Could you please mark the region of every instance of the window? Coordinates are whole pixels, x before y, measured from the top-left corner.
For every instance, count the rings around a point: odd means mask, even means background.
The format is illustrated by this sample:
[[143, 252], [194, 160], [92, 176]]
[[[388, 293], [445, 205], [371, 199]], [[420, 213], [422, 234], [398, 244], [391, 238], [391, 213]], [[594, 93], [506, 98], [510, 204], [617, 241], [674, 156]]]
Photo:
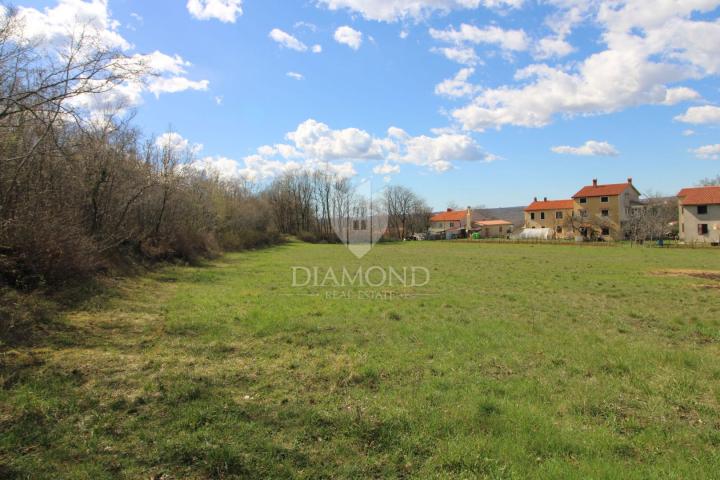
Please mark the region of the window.
[[358, 220], [354, 220], [353, 223], [353, 230], [359, 230], [359, 222]]
[[367, 221], [365, 220], [361, 220], [361, 230], [367, 230]]
[[698, 224], [698, 234], [701, 235], [707, 235], [709, 232], [708, 224]]
[[545, 218], [545, 212], [541, 212], [540, 217], [541, 220], [544, 220]]
[[700, 215], [704, 215], [708, 213], [708, 206], [706, 205], [701, 205], [697, 206], [697, 213]]
[[562, 233], [563, 229], [562, 226], [557, 226], [556, 228], [556, 232], [558, 233]]
[[531, 220], [535, 220], [535, 213], [533, 212], [534, 213], [530, 213], [530, 218]]
[[557, 211], [555, 215], [555, 218], [558, 219], [562, 219], [563, 217], [563, 212], [561, 211]]
[[586, 204], [587, 202], [587, 198], [580, 198], [579, 201], [580, 204]]
[[603, 227], [602, 230], [602, 235], [605, 236], [610, 235], [610, 229], [607, 227]]
[[453, 228], [454, 226], [454, 222], [449, 222], [448, 226], [450, 227], [448, 228]]
[[608, 203], [609, 201], [609, 197], [605, 196], [603, 197], [601, 197], [601, 202], [604, 203]]
[[581, 217], [587, 217], [587, 210], [583, 209], [579, 211]]
[[601, 214], [603, 217], [608, 217], [609, 215], [609, 210], [603, 210], [602, 209]]
[[682, 224], [681, 225], [681, 232], [684, 233], [685, 231], [685, 227], [684, 223]]

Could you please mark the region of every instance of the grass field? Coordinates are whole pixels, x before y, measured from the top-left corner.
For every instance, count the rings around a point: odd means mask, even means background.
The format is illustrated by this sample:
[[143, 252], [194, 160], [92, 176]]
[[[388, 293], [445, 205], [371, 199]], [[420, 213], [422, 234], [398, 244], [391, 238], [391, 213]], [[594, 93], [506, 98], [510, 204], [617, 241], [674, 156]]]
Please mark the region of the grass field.
[[[448, 478], [718, 478], [720, 470], [720, 251], [417, 242], [380, 245], [359, 261], [341, 246], [290, 244], [272, 249], [230, 255], [202, 267], [171, 267], [140, 278], [119, 281], [114, 294], [99, 295], [71, 313], [38, 344], [2, 353], [0, 404], [0, 478], [131, 478]], [[402, 298], [365, 296], [362, 287], [327, 295], [331, 288], [291, 287], [291, 266], [354, 268], [361, 266], [426, 266], [433, 276], [427, 286], [409, 289], [393, 287], [391, 292], [413, 294]]]

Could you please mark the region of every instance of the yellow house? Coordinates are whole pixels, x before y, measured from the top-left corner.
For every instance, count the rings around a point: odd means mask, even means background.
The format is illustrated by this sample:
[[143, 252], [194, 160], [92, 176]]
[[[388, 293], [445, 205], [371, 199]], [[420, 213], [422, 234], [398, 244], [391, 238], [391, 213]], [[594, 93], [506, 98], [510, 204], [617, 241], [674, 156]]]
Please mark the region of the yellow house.
[[633, 206], [640, 204], [640, 193], [633, 185], [632, 178], [628, 178], [627, 183], [613, 184], [599, 184], [596, 178], [591, 185], [585, 186], [572, 197], [574, 202], [573, 209], [575, 217], [579, 219], [578, 226], [579, 233], [584, 236], [619, 240], [624, 237], [622, 226], [623, 222], [632, 215]]
[[524, 228], [534, 229], [539, 228], [551, 228], [555, 233], [556, 237], [564, 237], [573, 236], [572, 228], [568, 226], [568, 220], [573, 215], [574, 202], [572, 199], [564, 200], [549, 200], [545, 198], [539, 202], [536, 197], [533, 202], [524, 209], [525, 217], [525, 223]]

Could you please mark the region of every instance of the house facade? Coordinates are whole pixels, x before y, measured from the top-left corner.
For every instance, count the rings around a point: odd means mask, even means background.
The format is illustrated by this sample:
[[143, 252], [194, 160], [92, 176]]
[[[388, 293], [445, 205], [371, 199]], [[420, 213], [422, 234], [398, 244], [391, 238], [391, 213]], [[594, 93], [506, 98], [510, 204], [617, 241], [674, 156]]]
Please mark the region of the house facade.
[[685, 188], [678, 193], [679, 223], [679, 234], [680, 240], [689, 243], [701, 243], [720, 244], [720, 186], [710, 187]]
[[505, 220], [483, 220], [479, 221], [472, 222], [472, 231], [480, 234], [480, 238], [505, 238], [513, 232], [513, 223]]
[[577, 237], [610, 239], [619, 240], [624, 238], [623, 223], [639, 209], [644, 207], [640, 199], [640, 193], [632, 183], [632, 178], [628, 178], [626, 183], [612, 184], [599, 184], [596, 178], [591, 184], [580, 189], [570, 200], [540, 200], [536, 199], [524, 209], [525, 219], [524, 228], [529, 229], [547, 228], [552, 230], [556, 238], [570, 238]]
[[451, 233], [459, 236], [465, 234], [467, 228], [468, 222], [472, 222], [479, 219], [479, 214], [469, 207], [464, 210], [454, 210], [449, 208], [444, 212], [433, 215], [430, 219], [430, 226], [429, 230], [431, 234]]
[[574, 203], [573, 208], [576, 221], [575, 229], [583, 236], [619, 240], [624, 239], [623, 222], [631, 216], [635, 206], [640, 205], [640, 193], [633, 184], [632, 178], [628, 178], [626, 183], [612, 184], [598, 184], [597, 178], [593, 180], [592, 185], [585, 186], [572, 197]]
[[561, 200], [549, 200], [545, 198], [539, 201], [536, 197], [533, 202], [524, 209], [525, 217], [524, 228], [532, 229], [549, 228], [555, 232], [556, 237], [564, 238], [573, 236], [574, 233], [571, 226], [568, 222], [573, 213], [574, 203], [573, 199]]

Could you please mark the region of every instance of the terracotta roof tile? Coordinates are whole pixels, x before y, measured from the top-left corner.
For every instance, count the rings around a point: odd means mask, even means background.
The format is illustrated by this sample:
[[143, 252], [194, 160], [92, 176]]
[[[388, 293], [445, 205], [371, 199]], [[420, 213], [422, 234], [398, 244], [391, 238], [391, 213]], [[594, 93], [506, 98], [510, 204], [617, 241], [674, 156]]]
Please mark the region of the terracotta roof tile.
[[592, 185], [584, 187], [571, 198], [589, 197], [614, 196], [622, 194], [628, 187], [635, 188], [631, 183], [622, 183], [618, 184]]
[[437, 214], [431, 217], [430, 221], [434, 222], [447, 221], [456, 221], [465, 220], [467, 216], [467, 210], [457, 210], [453, 211], [442, 212]]
[[712, 186], [710, 187], [684, 188], [676, 195], [680, 198], [683, 205], [697, 205], [720, 204], [720, 186]]
[[574, 202], [571, 198], [567, 200], [557, 200], [539, 201], [535, 201], [523, 210], [528, 211], [559, 210], [566, 210], [573, 209]]

